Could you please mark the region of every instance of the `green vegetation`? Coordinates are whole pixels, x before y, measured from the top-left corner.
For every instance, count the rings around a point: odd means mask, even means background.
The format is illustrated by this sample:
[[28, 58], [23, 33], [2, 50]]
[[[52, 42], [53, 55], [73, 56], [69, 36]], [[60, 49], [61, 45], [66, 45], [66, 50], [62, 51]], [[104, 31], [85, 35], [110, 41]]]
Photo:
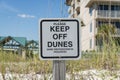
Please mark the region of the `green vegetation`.
[[31, 58], [27, 59], [29, 58], [25, 59], [21, 57], [23, 56], [16, 54], [15, 54], [11, 52], [0, 52], [0, 72], [5, 73], [7, 68], [8, 69], [10, 70], [8, 71], [19, 73], [28, 73], [32, 72], [41, 73], [48, 73], [49, 72], [50, 74], [52, 66], [51, 64], [53, 64], [49, 61], [43, 61], [39, 60], [38, 55], [37, 54], [33, 55], [33, 58]]
[[[115, 70], [120, 68], [120, 64], [118, 58], [119, 58], [119, 54], [117, 54], [117, 50], [116, 50], [113, 45], [113, 47], [109, 47], [112, 48], [108, 51], [107, 49], [105, 51], [99, 52], [92, 52], [82, 53], [82, 58], [80, 60], [66, 61], [66, 69], [68, 73], [72, 73], [77, 72], [82, 70], [95, 69], [106, 69], [113, 70], [113, 69]], [[8, 67], [11, 72], [22, 73], [30, 73], [32, 70], [32, 72], [41, 73], [51, 73], [52, 71], [52, 62], [50, 61], [43, 61], [39, 60], [38, 55], [33, 55], [33, 58], [26, 59], [22, 59], [21, 55], [11, 53], [7, 52], [0, 52], [0, 72], [4, 72], [3, 73], [6, 71], [6, 67], [7, 69]], [[107, 45], [106, 46], [105, 48], [107, 48]]]
[[[112, 36], [111, 37], [111, 33], [115, 33], [115, 29], [111, 26], [110, 25], [109, 29], [107, 25], [103, 25], [104, 29], [101, 28], [103, 27], [100, 27], [98, 33], [96, 37], [98, 41], [98, 47], [96, 51], [84, 52], [82, 52], [82, 56], [80, 60], [78, 60], [66, 61], [66, 69], [67, 73], [73, 74], [72, 75], [74, 80], [74, 72], [78, 72], [82, 70], [95, 69], [101, 70], [106, 69], [111, 71], [112, 70], [118, 70], [120, 67], [120, 49], [118, 43], [119, 39], [116, 40], [116, 38]], [[31, 55], [33, 56], [25, 59], [24, 59], [19, 55], [11, 52], [7, 52], [1, 51], [0, 54], [0, 72], [5, 73], [7, 68], [9, 71], [19, 73], [29, 73], [33, 72], [41, 74], [52, 73], [52, 61], [44, 61], [40, 60], [38, 54]], [[101, 42], [102, 44], [102, 45], [100, 44]]]
[[82, 52], [82, 58], [80, 60], [76, 61], [68, 61], [67, 64], [67, 71], [70, 72], [74, 72], [82, 70], [91, 69], [103, 69], [112, 70], [116, 70], [120, 68], [120, 61], [119, 57], [120, 59], [120, 53], [119, 55], [120, 51], [120, 44], [117, 43], [120, 41], [118, 38], [116, 41], [116, 37], [113, 36], [116, 34], [116, 28], [114, 26], [106, 24], [103, 25], [98, 28], [98, 34], [96, 35], [97, 41], [97, 45], [98, 47], [96, 51], [84, 52]]

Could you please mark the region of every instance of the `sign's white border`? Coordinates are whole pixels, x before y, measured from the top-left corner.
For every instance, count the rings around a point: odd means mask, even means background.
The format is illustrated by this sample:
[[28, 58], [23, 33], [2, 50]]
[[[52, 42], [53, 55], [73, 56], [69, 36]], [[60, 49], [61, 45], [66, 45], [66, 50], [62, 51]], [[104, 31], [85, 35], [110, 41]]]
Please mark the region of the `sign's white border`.
[[[76, 60], [80, 59], [81, 55], [81, 40], [80, 35], [81, 37], [80, 31], [81, 33], [81, 27], [80, 20], [73, 18], [43, 18], [45, 19], [40, 19], [39, 22], [39, 55], [40, 59], [45, 60]], [[64, 56], [58, 57], [60, 56], [53, 57], [49, 56], [51, 57], [47, 57], [43, 56], [42, 47], [43, 43], [42, 45], [42, 35], [41, 37], [42, 33], [42, 28], [41, 30], [42, 26], [42, 22], [45, 21], [77, 21], [77, 28], [78, 26], [77, 30], [78, 28], [77, 32], [78, 30], [77, 34], [78, 32], [77, 36], [78, 40], [77, 39], [78, 46], [77, 44], [78, 48], [78, 52], [77, 56], [72, 56], [74, 57], [70, 56]]]

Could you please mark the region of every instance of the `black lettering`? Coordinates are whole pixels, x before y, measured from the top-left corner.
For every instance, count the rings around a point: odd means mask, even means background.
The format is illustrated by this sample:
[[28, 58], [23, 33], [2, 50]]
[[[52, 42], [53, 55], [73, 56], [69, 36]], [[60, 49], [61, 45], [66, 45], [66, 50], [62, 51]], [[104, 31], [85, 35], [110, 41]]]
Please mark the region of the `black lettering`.
[[68, 44], [69, 47], [73, 47], [72, 41], [69, 41]]
[[53, 32], [51, 31], [55, 32], [55, 26], [50, 26], [50, 31]]
[[54, 40], [58, 39], [58, 35], [57, 34], [53, 34], [53, 39], [56, 39]]
[[48, 42], [47, 46], [48, 44], [48, 47], [73, 47], [73, 45], [72, 41], [55, 41], [53, 42]]
[[69, 30], [70, 28], [71, 27], [67, 26], [65, 27], [65, 31]]
[[61, 26], [61, 32], [64, 32], [65, 31], [64, 26]]
[[53, 23], [53, 25], [56, 25], [56, 23]]
[[59, 39], [65, 39], [67, 36], [67, 34], [53, 34], [53, 39], [56, 39], [54, 40]]
[[58, 42], [58, 47], [64, 46], [63, 45], [63, 43], [62, 42]]
[[56, 26], [56, 32], [60, 32], [60, 31], [59, 28], [60, 30], [59, 26]]
[[68, 26], [50, 26], [50, 32], [64, 32], [69, 30], [71, 28]]
[[57, 47], [57, 43], [55, 42], [53, 42], [53, 47]]
[[50, 47], [52, 47], [52, 42], [48, 42], [47, 46]]
[[66, 41], [64, 41], [64, 47], [68, 47], [68, 42]]
[[63, 34], [63, 38], [64, 40], [67, 36], [67, 34]]
[[59, 39], [63, 38], [63, 34], [57, 34], [59, 35]]
[[60, 22], [56, 22], [58, 23], [53, 23], [53, 25], [66, 25], [66, 23]]

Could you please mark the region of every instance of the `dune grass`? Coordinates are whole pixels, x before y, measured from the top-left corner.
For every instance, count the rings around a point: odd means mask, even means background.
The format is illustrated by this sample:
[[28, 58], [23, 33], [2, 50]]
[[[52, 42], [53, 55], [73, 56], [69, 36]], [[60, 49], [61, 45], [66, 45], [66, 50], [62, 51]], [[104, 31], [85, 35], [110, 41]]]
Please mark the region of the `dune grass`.
[[[100, 48], [97, 48], [99, 49], [94, 51], [90, 51], [86, 53], [83, 53], [82, 51], [82, 56], [80, 60], [72, 60], [66, 61], [66, 72], [72, 74], [74, 74], [74, 72], [78, 72], [82, 70], [95, 69], [101, 69], [114, 70], [118, 70], [120, 67], [120, 49], [119, 45], [116, 41], [116, 39], [110, 36], [109, 32], [108, 31], [106, 35], [99, 35], [99, 36], [102, 40], [102, 49], [100, 44]], [[5, 73], [8, 68], [10, 72], [23, 73], [29, 73], [34, 72], [40, 74], [52, 73], [52, 61], [43, 61], [39, 59], [39, 55], [37, 54], [33, 55], [33, 57], [25, 58], [27, 59], [22, 58], [22, 56], [15, 53], [10, 52], [0, 51], [0, 72]], [[103, 33], [105, 33], [104, 31]]]
[[[119, 49], [116, 49], [114, 45], [110, 47], [107, 46], [109, 45], [105, 45], [104, 50], [100, 52], [101, 51], [96, 51], [92, 52], [82, 53], [82, 56], [80, 60], [72, 60], [66, 61], [66, 70], [68, 73], [72, 73], [82, 71], [80, 70], [95, 69], [106, 69], [110, 70], [115, 69], [113, 70], [118, 69], [120, 68], [119, 57], [120, 57], [118, 53]], [[0, 72], [6, 72], [6, 68], [10, 68], [8, 69], [12, 72], [21, 73], [28, 73], [32, 72], [39, 73], [52, 73], [52, 61], [43, 61], [39, 59], [38, 54], [34, 55], [33, 58], [29, 58], [25, 59], [22, 58], [21, 55], [11, 53], [7, 52], [0, 52]]]

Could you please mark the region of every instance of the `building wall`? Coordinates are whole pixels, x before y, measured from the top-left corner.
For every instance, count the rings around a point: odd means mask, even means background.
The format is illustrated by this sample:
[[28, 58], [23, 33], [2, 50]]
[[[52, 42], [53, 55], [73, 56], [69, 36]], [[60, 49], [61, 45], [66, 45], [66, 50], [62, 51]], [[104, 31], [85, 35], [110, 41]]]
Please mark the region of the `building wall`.
[[[92, 50], [96, 50], [97, 46], [96, 45], [96, 41], [95, 36], [97, 33], [97, 27], [101, 26], [97, 24], [99, 20], [100, 21], [104, 23], [108, 22], [107, 23], [111, 22], [110, 23], [118, 26], [116, 26], [119, 34], [120, 32], [120, 14], [119, 16], [120, 10], [120, 0], [80, 0], [80, 4], [78, 6], [77, 0], [72, 0], [71, 5], [68, 11], [70, 15], [69, 14], [69, 18], [77, 18], [81, 20], [86, 25], [82, 27], [81, 30], [81, 43], [82, 51], [84, 51], [88, 50], [88, 51]], [[106, 5], [110, 6], [108, 7], [108, 11], [107, 9], [103, 10], [99, 10], [98, 7], [99, 6], [100, 8], [100, 5]], [[74, 9], [79, 6], [80, 8], [80, 15], [76, 15], [77, 11]], [[113, 5], [117, 5], [119, 7], [115, 8], [115, 10], [111, 9], [113, 8]], [[119, 36], [120, 34], [116, 35]], [[75, 5], [74, 7], [72, 6]]]
[[[81, 0], [79, 4], [80, 10], [80, 15], [75, 14], [77, 13], [76, 8], [77, 6], [78, 8], [78, 4], [77, 0], [72, 0], [71, 5], [68, 10], [69, 14], [69, 18], [77, 18], [83, 21], [85, 25], [86, 26], [81, 27], [81, 50], [84, 51], [89, 50], [93, 50], [95, 48], [94, 44], [95, 46], [94, 33], [95, 30], [94, 27], [95, 26], [94, 13], [96, 11], [92, 10], [92, 17], [89, 13], [89, 8], [86, 8], [85, 5], [86, 4], [85, 0]], [[92, 25], [92, 30], [90, 30], [90, 26]], [[73, 6], [74, 5], [76, 6]]]
[[86, 3], [85, 0], [81, 0], [81, 2], [80, 7], [81, 5], [80, 10], [81, 12], [80, 17], [84, 22], [85, 26], [83, 27], [82, 28], [82, 36], [81, 37], [82, 41], [81, 39], [82, 45], [82, 49], [83, 51], [90, 50], [94, 50], [95, 48], [95, 32], [96, 28], [95, 13], [96, 12], [93, 5], [93, 9], [87, 8], [85, 6]]

